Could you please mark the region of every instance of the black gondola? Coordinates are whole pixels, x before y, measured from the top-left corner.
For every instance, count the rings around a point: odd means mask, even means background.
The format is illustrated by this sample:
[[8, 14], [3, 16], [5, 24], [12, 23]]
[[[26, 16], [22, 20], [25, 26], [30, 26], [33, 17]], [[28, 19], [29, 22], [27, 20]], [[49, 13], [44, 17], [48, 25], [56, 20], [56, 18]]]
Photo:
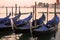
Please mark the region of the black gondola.
[[[43, 25], [39, 28], [37, 28], [33, 30], [33, 34], [36, 36], [40, 36], [41, 34], [46, 35], [48, 35], [54, 33], [54, 32], [56, 29], [59, 22], [59, 17], [57, 15], [55, 16], [54, 17], [51, 21], [46, 22], [48, 23]], [[51, 26], [52, 25], [54, 26]]]
[[[4, 36], [10, 35], [14, 32], [13, 31], [11, 23], [11, 18], [8, 18], [6, 19], [7, 21], [8, 22], [0, 23], [0, 38]], [[20, 13], [14, 17], [12, 18], [17, 21], [21, 14]], [[8, 19], [10, 20], [7, 20]], [[4, 21], [5, 21], [5, 20], [4, 19]]]
[[0, 19], [0, 24], [4, 24], [8, 22], [9, 21], [10, 21], [9, 17], [11, 16], [11, 12], [7, 17], [1, 18]]
[[28, 24], [29, 21], [32, 17], [32, 12], [27, 18], [20, 20], [16, 21], [15, 19], [16, 22], [16, 26], [21, 27], [19, 26], [23, 26], [27, 24]]
[[36, 20], [36, 25], [40, 25], [44, 23], [45, 19], [45, 17], [44, 12], [41, 17], [39, 19], [33, 20], [32, 25], [33, 26], [35, 26], [35, 22]]
[[[30, 24], [29, 23], [23, 26], [19, 27], [18, 26], [15, 28], [15, 33], [30, 33]], [[24, 20], [25, 23], [28, 20], [29, 21], [32, 18], [32, 15], [30, 15], [29, 17]], [[39, 21], [42, 21], [42, 20], [44, 21], [45, 20], [45, 15], [43, 14], [41, 18]], [[32, 27], [34, 29], [34, 27]], [[43, 19], [41, 20], [41, 19]], [[20, 22], [20, 23], [22, 23]], [[38, 27], [37, 28], [38, 28]]]
[[[8, 15], [7, 17], [1, 20], [0, 25], [0, 30], [3, 29], [1, 30], [11, 28], [12, 30], [11, 23], [11, 17], [10, 19]], [[20, 16], [20, 12], [18, 15], [13, 18], [15, 20], [17, 20]]]
[[[13, 19], [14, 24], [16, 25], [15, 30], [16, 35], [17, 33], [24, 33], [26, 31], [26, 33], [30, 30], [30, 26], [29, 21], [30, 21], [32, 17], [32, 13], [30, 13], [30, 15], [26, 18], [20, 21], [18, 25], [20, 25], [18, 26], [17, 27], [16, 21]], [[19, 24], [23, 24], [24, 23], [28, 23], [26, 25], [20, 26], [21, 25]], [[23, 31], [24, 31], [24, 32], [23, 32]]]

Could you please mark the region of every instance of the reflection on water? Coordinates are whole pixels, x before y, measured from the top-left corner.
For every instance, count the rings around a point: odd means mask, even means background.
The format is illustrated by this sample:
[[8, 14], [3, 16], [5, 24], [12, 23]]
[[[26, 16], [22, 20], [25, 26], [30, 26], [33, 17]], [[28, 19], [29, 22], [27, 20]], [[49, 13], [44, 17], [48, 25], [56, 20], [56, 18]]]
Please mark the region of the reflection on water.
[[[52, 34], [46, 35], [42, 35], [38, 37], [37, 36], [37, 40], [60, 40], [60, 28], [58, 26], [58, 31], [54, 34], [56, 35]], [[31, 36], [30, 34], [23, 34], [20, 38], [19, 40], [30, 40]], [[60, 27], [60, 22], [59, 25]], [[34, 38], [35, 40], [35, 37]]]
[[53, 35], [51, 34], [52, 35], [41, 36], [36, 39], [38, 40], [52, 40]]
[[[33, 40], [53, 40], [54, 38], [54, 34], [44, 35], [42, 35], [38, 37], [33, 37], [33, 39], [32, 39], [31, 34], [27, 34], [29, 33], [25, 34], [22, 34], [24, 35], [20, 36], [18, 40], [31, 40], [35, 39]], [[5, 36], [7, 35], [1, 34], [0, 37]], [[12, 37], [9, 38], [14, 39]], [[8, 37], [7, 39], [9, 39]], [[13, 35], [12, 34], [12, 36], [13, 36]], [[37, 38], [38, 39], [36, 39], [36, 38]]]
[[[50, 34], [48, 35], [42, 35], [38, 37], [34, 37], [32, 40], [34, 39], [37, 40], [54, 40], [55, 36], [54, 38], [54, 34]], [[21, 40], [31, 40], [31, 37], [32, 38], [30, 34], [26, 33], [28, 34], [24, 34], [18, 39]], [[37, 38], [38, 39], [36, 39], [36, 38]]]
[[19, 40], [30, 40], [31, 36], [30, 34], [23, 34], [20, 38]]

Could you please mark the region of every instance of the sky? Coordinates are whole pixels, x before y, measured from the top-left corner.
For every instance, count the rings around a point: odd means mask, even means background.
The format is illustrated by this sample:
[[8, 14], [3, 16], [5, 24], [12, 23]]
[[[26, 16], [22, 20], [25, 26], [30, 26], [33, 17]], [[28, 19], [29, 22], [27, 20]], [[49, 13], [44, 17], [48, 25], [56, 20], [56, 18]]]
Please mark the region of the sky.
[[13, 5], [18, 4], [19, 7], [19, 5], [22, 6], [29, 6], [34, 5], [34, 2], [36, 1], [37, 3], [40, 2], [52, 4], [56, 2], [56, 0], [5, 0], [0, 0], [0, 6], [4, 6], [2, 5], [7, 6], [15, 6]]

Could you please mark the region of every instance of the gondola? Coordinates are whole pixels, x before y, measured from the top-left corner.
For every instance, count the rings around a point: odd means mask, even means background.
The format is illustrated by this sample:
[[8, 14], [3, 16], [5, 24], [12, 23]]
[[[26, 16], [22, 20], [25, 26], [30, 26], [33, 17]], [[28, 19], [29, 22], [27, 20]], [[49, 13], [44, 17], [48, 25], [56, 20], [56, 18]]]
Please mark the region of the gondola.
[[3, 18], [0, 18], [0, 22], [1, 21], [5, 19], [10, 17], [11, 15], [11, 13], [9, 13], [9, 15]]
[[45, 17], [44, 12], [41, 17], [39, 19], [33, 20], [32, 25], [35, 26], [35, 22], [36, 20], [36, 25], [40, 25], [43, 24], [44, 20], [45, 22]]
[[[17, 26], [16, 22], [13, 18], [13, 21], [16, 27], [14, 27], [16, 35], [17, 34], [21, 33], [25, 33], [26, 31], [26, 34], [29, 30], [30, 32], [30, 26], [29, 21], [30, 21], [32, 17], [32, 12], [28, 17], [24, 19], [19, 22], [19, 25], [24, 23], [28, 23], [22, 26]], [[24, 31], [24, 32], [23, 32], [23, 31]]]
[[11, 12], [7, 17], [1, 18], [0, 19], [0, 24], [3, 23], [7, 22], [8, 20], [9, 22], [9, 17], [11, 16]]
[[53, 19], [47, 22], [46, 25], [48, 28], [53, 27], [55, 27], [56, 25], [57, 30], [58, 30], [59, 18], [56, 14]]
[[[11, 18], [4, 18], [4, 21], [2, 18], [0, 25], [0, 29], [8, 29], [8, 28], [12, 29], [11, 24]], [[21, 14], [20, 13], [12, 19], [17, 20], [19, 19], [17, 18], [19, 18]]]
[[[54, 31], [55, 31], [57, 26], [56, 25], [58, 25], [59, 21], [59, 18], [56, 14], [53, 19], [47, 22], [47, 23], [43, 25], [39, 28], [35, 28], [33, 31], [33, 35], [37, 36], [44, 35], [48, 35], [54, 33]], [[58, 24], [56, 24], [56, 23], [57, 23]], [[51, 26], [52, 25], [54, 26]]]
[[[15, 33], [30, 33], [30, 24], [29, 23], [25, 25], [24, 26], [18, 27], [18, 26], [15, 28]], [[29, 21], [32, 18], [32, 15], [29, 16], [28, 18], [26, 18], [25, 20], [28, 20]], [[41, 20], [42, 21], [41, 19], [44, 19], [45, 17], [44, 17], [44, 13], [39, 21]], [[32, 27], [34, 29], [34, 27]], [[22, 23], [20, 22], [20, 23]], [[29, 20], [28, 19], [29, 19]], [[38, 28], [38, 27], [37, 28]]]
[[[11, 26], [12, 21], [11, 23], [11, 18], [8, 18], [10, 22], [5, 22], [5, 25], [4, 23], [0, 23], [0, 38], [4, 36], [11, 35], [13, 33], [12, 24]], [[20, 13], [14, 17], [12, 18], [17, 21], [21, 14]], [[9, 23], [11, 24], [8, 24]]]
[[16, 26], [21, 27], [19, 26], [23, 26], [27, 24], [28, 24], [29, 21], [32, 17], [32, 12], [27, 18], [20, 20], [16, 21]]
[[[0, 18], [0, 38], [6, 35], [9, 35], [12, 32], [10, 28], [8, 28], [9, 27], [8, 25], [11, 25], [6, 22], [10, 21], [10, 18], [9, 18], [11, 16], [11, 13], [7, 17], [4, 17], [4, 18]], [[7, 23], [8, 25], [5, 25]], [[11, 32], [8, 32], [8, 30]], [[4, 35], [4, 34], [6, 34]], [[8, 30], [7, 29], [8, 29]]]

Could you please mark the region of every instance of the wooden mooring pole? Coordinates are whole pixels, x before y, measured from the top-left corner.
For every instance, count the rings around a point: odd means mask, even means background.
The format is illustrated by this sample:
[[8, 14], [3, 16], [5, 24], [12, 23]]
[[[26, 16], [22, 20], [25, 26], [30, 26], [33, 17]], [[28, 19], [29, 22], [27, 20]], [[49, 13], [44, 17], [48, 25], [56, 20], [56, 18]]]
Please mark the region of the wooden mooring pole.
[[20, 5], [19, 8], [19, 13], [21, 13], [20, 10]]
[[17, 4], [15, 4], [15, 17], [17, 14]]
[[12, 17], [13, 15], [13, 6], [12, 8]]
[[8, 14], [8, 8], [6, 6], [6, 17]]
[[[54, 9], [54, 23], [56, 29], [56, 4], [55, 2]], [[54, 38], [56, 38], [56, 32], [54, 31]], [[58, 29], [58, 26], [57, 29], [54, 30], [59, 30]]]
[[37, 16], [36, 11], [36, 7], [37, 5], [35, 1], [35, 28], [36, 26], [36, 14]]
[[54, 10], [55, 16], [56, 14], [56, 4], [55, 2]]
[[33, 8], [33, 12], [32, 16], [33, 14], [33, 19], [31, 20], [34, 20], [34, 6]]
[[48, 7], [48, 2], [47, 5], [47, 23], [48, 21], [48, 10], [49, 12]]
[[56, 16], [55, 18], [56, 14], [56, 4], [55, 2], [54, 9], [54, 20], [56, 20]]

